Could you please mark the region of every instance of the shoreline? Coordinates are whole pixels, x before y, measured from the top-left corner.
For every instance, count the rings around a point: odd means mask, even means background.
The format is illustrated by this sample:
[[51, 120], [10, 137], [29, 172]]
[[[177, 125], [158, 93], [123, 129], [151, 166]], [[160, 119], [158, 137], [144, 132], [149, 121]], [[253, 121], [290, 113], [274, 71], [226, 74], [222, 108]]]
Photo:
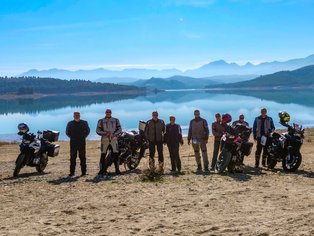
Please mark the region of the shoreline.
[[124, 95], [139, 95], [149, 94], [153, 92], [154, 91], [146, 90], [142, 90], [144, 91], [138, 90], [129, 90], [131, 91], [119, 92], [120, 91], [114, 92], [89, 92], [69, 93], [65, 93], [57, 94], [55, 93], [51, 94], [37, 93], [26, 95], [19, 95], [15, 93], [12, 93], [0, 94], [0, 99], [3, 100], [7, 100], [26, 99], [38, 99], [47, 97], [64, 96], [82, 96], [80, 97], [89, 96], [93, 96], [108, 95], [112, 94], [119, 95], [119, 94]]
[[[18, 143], [21, 138], [21, 137], [16, 134], [0, 134], [0, 144], [14, 144]], [[307, 137], [307, 133], [310, 138], [314, 132], [314, 126], [310, 126], [312, 127], [304, 127], [305, 129], [305, 140]], [[93, 134], [92, 137], [87, 138], [86, 140], [87, 142], [91, 142], [100, 141], [100, 136], [96, 135], [98, 134]], [[278, 129], [274, 132], [282, 133], [288, 131], [285, 129]], [[63, 139], [62, 138], [57, 141], [59, 142], [68, 142], [69, 144], [69, 138]], [[7, 139], [1, 138], [4, 136], [10, 136], [19, 137], [17, 138], [11, 138]], [[184, 133], [183, 136], [184, 139], [186, 139], [188, 134]], [[209, 136], [209, 139], [213, 138], [213, 136], [211, 133]], [[251, 139], [253, 137], [252, 133], [251, 135]], [[129, 131], [131, 130], [126, 130]]]

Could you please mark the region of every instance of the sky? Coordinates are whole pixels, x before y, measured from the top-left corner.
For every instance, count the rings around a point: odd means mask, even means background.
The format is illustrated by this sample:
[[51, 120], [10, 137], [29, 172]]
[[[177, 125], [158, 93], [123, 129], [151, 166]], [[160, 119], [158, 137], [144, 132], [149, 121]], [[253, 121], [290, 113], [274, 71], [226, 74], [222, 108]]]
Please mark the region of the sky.
[[223, 59], [229, 62], [235, 62], [243, 64], [249, 61], [256, 64], [261, 62], [277, 60], [281, 61], [296, 58], [302, 58], [314, 53], [314, 0], [36, 0], [0, 0], [0, 76], [6, 76], [16, 75], [31, 69], [42, 69], [59, 68], [72, 70], [102, 68], [115, 69], [119, 70], [125, 68], [177, 68], [183, 70], [195, 68], [212, 61]]

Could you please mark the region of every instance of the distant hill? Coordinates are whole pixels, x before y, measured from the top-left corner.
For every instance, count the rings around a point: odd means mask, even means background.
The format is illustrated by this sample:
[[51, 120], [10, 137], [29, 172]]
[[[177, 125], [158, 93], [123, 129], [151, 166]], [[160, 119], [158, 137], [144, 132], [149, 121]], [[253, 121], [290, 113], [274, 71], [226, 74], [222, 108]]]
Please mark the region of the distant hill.
[[188, 89], [205, 88], [206, 85], [211, 84], [217, 84], [217, 82], [207, 79], [199, 78], [195, 78], [183, 76], [171, 76], [173, 77], [165, 78], [152, 78], [148, 80], [139, 80], [133, 83], [130, 83], [130, 85], [149, 88], [150, 89]]
[[[213, 61], [198, 68], [185, 71], [181, 71], [176, 69], [166, 69], [162, 70], [150, 69], [138, 69], [110, 70], [102, 68], [91, 70], [80, 70], [72, 71], [59, 69], [39, 70], [33, 69], [21, 74], [20, 76], [25, 76], [46, 77], [64, 79], [68, 80], [72, 79], [93, 80], [91, 81], [100, 80], [103, 82], [112, 82], [119, 81], [119, 83], [125, 83], [134, 82], [139, 79], [162, 78], [167, 78], [176, 75], [200, 78], [223, 75], [225, 76], [238, 75], [263, 75], [285, 70], [293, 70], [310, 65], [314, 65], [314, 55], [311, 55], [305, 58], [294, 59], [282, 62], [276, 61], [270, 62], [266, 62], [255, 65], [249, 62], [243, 65], [240, 65], [236, 63], [229, 63], [224, 60]], [[221, 81], [225, 83], [227, 81]]]
[[104, 83], [94, 82], [79, 80], [70, 80], [70, 81], [58, 79], [50, 78], [21, 77], [14, 77], [10, 78], [4, 77], [0, 77], [0, 94], [14, 93], [20, 95], [31, 94], [35, 93], [48, 94], [63, 94], [86, 93], [90, 92], [103, 93], [124, 93], [128, 92], [137, 93], [143, 93], [146, 89], [136, 87], [134, 86], [120, 85], [109, 83]]
[[274, 88], [272, 89], [281, 88], [314, 88], [314, 65], [305, 67], [292, 71], [283, 71], [272, 74], [261, 76], [252, 80], [247, 81], [228, 84], [214, 85], [210, 85], [206, 88], [213, 88], [232, 89], [237, 88], [246, 89], [248, 88], [253, 89]]

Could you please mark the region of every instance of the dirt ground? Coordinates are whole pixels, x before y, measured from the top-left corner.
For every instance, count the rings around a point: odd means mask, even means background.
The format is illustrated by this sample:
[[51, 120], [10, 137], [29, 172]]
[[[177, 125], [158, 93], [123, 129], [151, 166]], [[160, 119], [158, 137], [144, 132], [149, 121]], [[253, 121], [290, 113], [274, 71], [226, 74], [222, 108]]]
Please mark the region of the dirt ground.
[[[35, 168], [27, 167], [23, 168], [19, 178], [11, 178], [18, 149], [18, 144], [0, 144], [0, 235], [189, 235], [314, 235], [314, 130], [307, 130], [305, 143], [302, 148], [303, 162], [298, 171], [294, 173], [284, 173], [280, 164], [274, 171], [252, 168], [254, 163], [254, 148], [252, 154], [244, 160], [246, 165], [244, 173], [218, 175], [213, 173], [196, 175], [194, 171], [196, 167], [192, 148], [186, 144], [180, 150], [184, 175], [177, 176], [171, 175], [168, 151], [164, 148], [166, 162], [165, 175], [156, 181], [144, 181], [144, 173], [148, 166], [148, 157], [143, 159], [138, 170], [131, 172], [123, 171], [124, 175], [97, 182], [94, 178], [98, 170], [100, 144], [96, 141], [89, 141], [87, 145], [88, 176], [69, 179], [69, 143], [60, 141], [61, 148], [60, 155], [55, 158], [51, 158], [44, 174], [37, 174]], [[213, 147], [212, 138], [208, 145], [208, 153], [211, 160]], [[79, 160], [76, 175], [80, 175]]]

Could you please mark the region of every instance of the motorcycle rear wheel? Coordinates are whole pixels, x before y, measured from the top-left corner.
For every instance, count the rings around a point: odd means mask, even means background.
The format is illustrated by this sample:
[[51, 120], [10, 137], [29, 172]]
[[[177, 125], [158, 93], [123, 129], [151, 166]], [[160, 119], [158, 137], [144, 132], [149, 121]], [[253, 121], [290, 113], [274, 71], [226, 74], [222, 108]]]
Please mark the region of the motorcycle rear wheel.
[[46, 153], [43, 153], [43, 154], [40, 159], [40, 162], [38, 166], [36, 166], [36, 169], [38, 173], [43, 173], [48, 163], [48, 157]]
[[18, 158], [17, 156], [16, 164], [13, 174], [14, 177], [17, 177], [20, 171], [23, 167], [23, 163], [25, 158], [25, 155], [23, 154], [19, 154]]
[[298, 154], [289, 154], [294, 156], [291, 157], [290, 155], [290, 160], [292, 157], [292, 160], [290, 161], [288, 161], [288, 155], [283, 159], [282, 164], [283, 169], [288, 172], [293, 172], [297, 170], [301, 164], [302, 160], [302, 157], [301, 153], [296, 153]]
[[227, 151], [224, 149], [223, 149], [218, 158], [216, 164], [214, 168], [215, 169], [215, 173], [221, 173], [226, 169], [230, 162], [231, 158], [231, 153]]

